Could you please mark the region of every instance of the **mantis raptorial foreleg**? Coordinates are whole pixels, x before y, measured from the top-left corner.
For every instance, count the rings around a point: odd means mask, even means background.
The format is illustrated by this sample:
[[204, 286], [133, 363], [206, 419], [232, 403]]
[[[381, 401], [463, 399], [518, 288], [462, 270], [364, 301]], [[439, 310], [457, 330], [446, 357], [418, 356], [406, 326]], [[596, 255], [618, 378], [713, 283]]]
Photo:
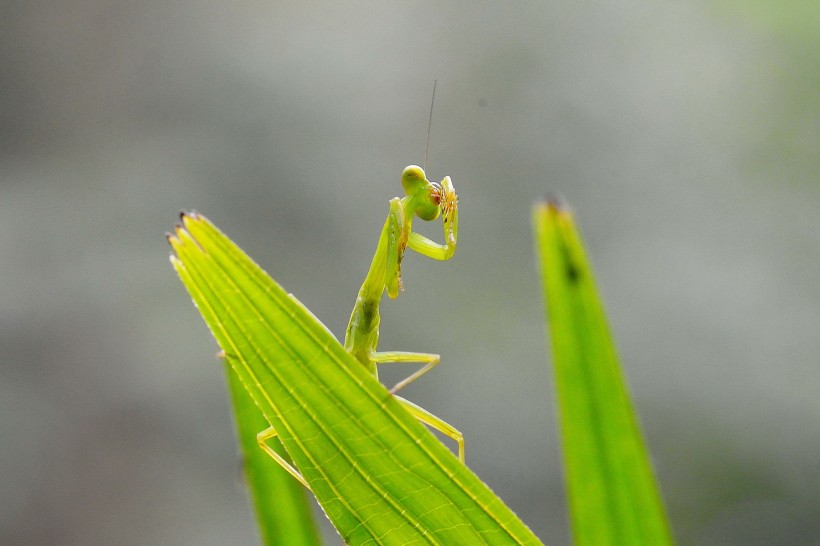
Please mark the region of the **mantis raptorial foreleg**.
[[[395, 298], [403, 287], [401, 279], [401, 263], [407, 243], [407, 237], [405, 227], [405, 217], [400, 198], [392, 198], [390, 202], [390, 209], [387, 221], [387, 239], [385, 284], [389, 297]], [[377, 256], [380, 251], [377, 247]]]
[[445, 244], [439, 244], [416, 232], [410, 232], [408, 240], [408, 246], [415, 251], [431, 258], [441, 260], [449, 260], [455, 252], [457, 243], [458, 225], [457, 197], [449, 176], [443, 179], [441, 185], [441, 202], [442, 216], [445, 240]]

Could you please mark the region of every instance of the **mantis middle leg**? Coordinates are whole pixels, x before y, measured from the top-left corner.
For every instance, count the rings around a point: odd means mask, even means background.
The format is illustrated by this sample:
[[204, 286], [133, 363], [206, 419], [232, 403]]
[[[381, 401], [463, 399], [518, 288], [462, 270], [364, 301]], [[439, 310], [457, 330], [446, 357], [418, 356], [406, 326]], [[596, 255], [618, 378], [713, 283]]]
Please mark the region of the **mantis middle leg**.
[[419, 353], [397, 351], [393, 352], [382, 352], [376, 353], [373, 357], [374, 364], [393, 363], [421, 363], [425, 365], [406, 378], [400, 381], [390, 389], [390, 393], [394, 394], [423, 375], [431, 370], [440, 363], [440, 355], [427, 353]]

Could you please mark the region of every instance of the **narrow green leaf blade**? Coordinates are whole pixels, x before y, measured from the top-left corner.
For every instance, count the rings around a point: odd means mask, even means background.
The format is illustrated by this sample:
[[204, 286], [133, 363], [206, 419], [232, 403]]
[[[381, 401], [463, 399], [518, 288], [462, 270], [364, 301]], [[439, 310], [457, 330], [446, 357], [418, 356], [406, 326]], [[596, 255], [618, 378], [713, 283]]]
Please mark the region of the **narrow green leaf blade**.
[[540, 544], [537, 538], [479, 479], [400, 405], [396, 399], [341, 346], [328, 330], [300, 302], [288, 294], [206, 219], [198, 215], [186, 215], [176, 234], [169, 239], [175, 251], [172, 262], [245, 389], [277, 432], [287, 451], [344, 540], [351, 544]]
[[553, 351], [554, 370], [558, 395], [570, 514], [575, 543], [579, 545], [661, 545], [673, 543], [649, 459], [623, 377], [590, 266], [570, 212], [556, 203], [537, 203], [533, 214], [536, 248], [539, 259]]
[[[273, 546], [286, 544], [296, 546], [315, 546], [321, 543], [307, 497], [307, 490], [262, 450], [258, 446], [256, 434], [269, 426], [253, 400], [247, 392], [236, 374], [231, 372], [230, 365], [226, 363], [226, 378], [228, 382], [237, 433], [243, 457], [243, 467], [263, 544]], [[286, 455], [281, 447], [275, 445], [281, 454]]]

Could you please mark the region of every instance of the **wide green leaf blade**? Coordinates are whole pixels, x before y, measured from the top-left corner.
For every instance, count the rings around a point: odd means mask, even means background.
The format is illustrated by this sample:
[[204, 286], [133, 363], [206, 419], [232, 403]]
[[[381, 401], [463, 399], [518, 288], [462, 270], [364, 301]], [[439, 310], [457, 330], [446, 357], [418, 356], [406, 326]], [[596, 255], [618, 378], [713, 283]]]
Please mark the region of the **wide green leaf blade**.
[[[307, 498], [307, 490], [260, 448], [255, 435], [269, 426], [265, 419], [237, 376], [228, 365], [226, 371], [237, 434], [243, 457], [243, 471], [249, 490], [263, 544], [272, 546], [285, 544], [296, 546], [315, 546], [321, 543]], [[282, 455], [285, 451], [279, 446], [275, 446]]]
[[581, 546], [630, 545], [671, 545], [671, 536], [647, 452], [619, 365], [614, 345], [583, 245], [570, 212], [555, 202], [537, 204], [533, 214], [536, 248], [539, 259], [547, 310], [560, 412], [560, 424], [566, 470], [570, 515], [575, 543]]
[[176, 254], [172, 262], [236, 374], [265, 417], [276, 430], [286, 450], [310, 486], [332, 523], [348, 544], [537, 544], [541, 543], [505, 504], [402, 406], [398, 401], [341, 346], [328, 330], [298, 300], [288, 294], [237, 247], [201, 215], [183, 215], [183, 224], [169, 240]]

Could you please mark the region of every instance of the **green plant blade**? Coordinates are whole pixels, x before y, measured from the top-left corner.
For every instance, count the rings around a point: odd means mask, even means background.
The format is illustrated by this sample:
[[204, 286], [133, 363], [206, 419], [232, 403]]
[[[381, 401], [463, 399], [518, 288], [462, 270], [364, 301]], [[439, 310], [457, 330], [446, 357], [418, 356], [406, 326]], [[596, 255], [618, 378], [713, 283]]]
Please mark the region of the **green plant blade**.
[[[307, 498], [308, 491], [259, 447], [255, 435], [269, 426], [237, 376], [227, 364], [227, 377], [238, 437], [243, 457], [243, 468], [255, 513], [262, 543], [268, 545], [316, 546], [321, 543]], [[282, 455], [285, 451], [279, 446], [274, 446]]]
[[183, 215], [183, 224], [169, 240], [176, 254], [171, 261], [247, 392], [276, 431], [290, 457], [310, 485], [322, 508], [348, 544], [541, 544], [538, 540], [498, 497], [400, 405], [396, 399], [346, 351], [319, 320], [275, 282], [203, 216]]
[[673, 543], [649, 459], [620, 369], [614, 345], [583, 245], [570, 212], [556, 203], [536, 204], [533, 215], [536, 249], [539, 259], [547, 310], [560, 412], [560, 424], [566, 471], [570, 515], [575, 543], [579, 545], [661, 545]]

